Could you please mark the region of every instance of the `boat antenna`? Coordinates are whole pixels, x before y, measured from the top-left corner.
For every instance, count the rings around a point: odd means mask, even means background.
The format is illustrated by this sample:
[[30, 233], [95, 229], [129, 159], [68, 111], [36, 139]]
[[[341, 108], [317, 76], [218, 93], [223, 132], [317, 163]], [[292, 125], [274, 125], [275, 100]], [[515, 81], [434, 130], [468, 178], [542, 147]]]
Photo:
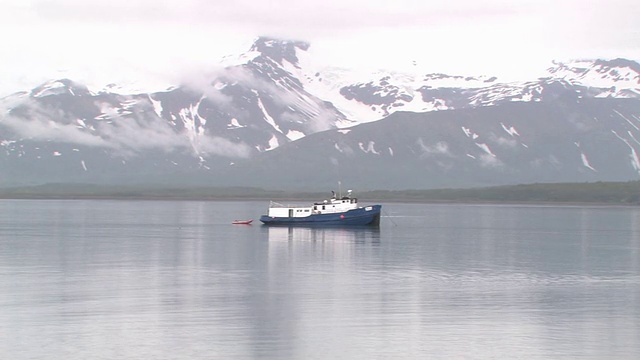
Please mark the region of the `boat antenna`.
[[338, 181], [339, 191], [339, 198], [342, 199], [341, 186], [341, 181]]

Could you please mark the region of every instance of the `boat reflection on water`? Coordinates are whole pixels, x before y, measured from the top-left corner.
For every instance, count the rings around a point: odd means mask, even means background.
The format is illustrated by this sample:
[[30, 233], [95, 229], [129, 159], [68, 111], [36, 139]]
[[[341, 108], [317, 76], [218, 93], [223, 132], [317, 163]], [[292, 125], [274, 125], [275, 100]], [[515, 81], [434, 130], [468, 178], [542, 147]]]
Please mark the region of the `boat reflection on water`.
[[277, 227], [271, 226], [263, 228], [268, 232], [268, 239], [270, 242], [281, 241], [318, 242], [338, 242], [361, 243], [367, 243], [380, 244], [380, 227], [312, 227], [290, 226], [279, 226]]

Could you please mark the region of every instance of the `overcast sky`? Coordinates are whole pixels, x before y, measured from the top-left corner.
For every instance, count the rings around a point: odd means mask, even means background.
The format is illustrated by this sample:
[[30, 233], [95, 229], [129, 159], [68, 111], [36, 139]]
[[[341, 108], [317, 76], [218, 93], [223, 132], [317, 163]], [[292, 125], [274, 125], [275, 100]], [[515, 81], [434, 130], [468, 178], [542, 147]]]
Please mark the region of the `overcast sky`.
[[309, 41], [314, 56], [321, 62], [348, 67], [397, 69], [418, 68], [422, 71], [466, 75], [524, 76], [544, 68], [553, 60], [625, 57], [636, 61], [640, 59], [640, 0], [450, 0], [446, 1], [408, 0], [381, 1], [373, 0], [233, 0], [0, 0], [0, 31], [2, 42], [0, 49], [0, 97], [19, 90], [26, 90], [47, 79], [65, 77], [96, 86], [128, 80], [162, 84], [176, 82], [185, 73], [192, 73], [212, 67], [225, 55], [246, 51], [258, 35]]

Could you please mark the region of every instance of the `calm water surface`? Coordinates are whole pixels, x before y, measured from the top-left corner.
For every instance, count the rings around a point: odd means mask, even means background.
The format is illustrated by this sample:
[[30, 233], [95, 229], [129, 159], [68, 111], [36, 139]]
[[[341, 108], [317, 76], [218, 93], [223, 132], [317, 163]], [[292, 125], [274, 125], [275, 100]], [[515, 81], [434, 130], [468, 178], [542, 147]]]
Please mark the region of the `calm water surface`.
[[640, 208], [627, 207], [577, 207], [384, 204], [381, 229], [270, 228], [259, 225], [230, 225], [233, 218], [258, 218], [268, 202], [90, 201], [12, 201], [0, 201], [0, 358], [5, 359], [382, 359], [517, 359], [640, 359]]

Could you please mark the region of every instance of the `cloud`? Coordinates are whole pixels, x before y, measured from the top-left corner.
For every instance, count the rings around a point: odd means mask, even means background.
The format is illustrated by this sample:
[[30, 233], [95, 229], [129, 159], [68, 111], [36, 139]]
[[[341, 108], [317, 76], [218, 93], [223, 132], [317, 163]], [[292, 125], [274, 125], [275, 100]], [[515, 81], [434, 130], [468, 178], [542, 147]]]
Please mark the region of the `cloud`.
[[219, 106], [224, 110], [228, 110], [232, 109], [232, 97], [225, 94], [222, 91], [229, 83], [225, 74], [227, 71], [222, 67], [212, 66], [204, 68], [192, 68], [187, 71], [175, 75], [174, 83], [180, 84], [184, 88], [197, 94], [201, 94], [209, 100]]
[[482, 167], [493, 168], [501, 167], [504, 165], [503, 162], [496, 157], [489, 154], [481, 154], [479, 157], [480, 164]]
[[147, 118], [140, 117], [138, 118], [119, 118], [109, 122], [100, 122], [96, 127], [101, 137], [102, 137], [116, 148], [137, 151], [156, 149], [166, 152], [170, 152], [177, 148], [186, 148], [190, 145], [188, 138], [177, 133], [165, 122]]
[[423, 153], [422, 156], [443, 155], [449, 157], [454, 157], [450, 150], [447, 142], [443, 141], [438, 142], [433, 145], [428, 145], [424, 144], [423, 138], [419, 138], [417, 142], [419, 146]]
[[[239, 118], [250, 115], [238, 109], [237, 105], [232, 103], [233, 98], [224, 94], [224, 89], [230, 86], [238, 85], [247, 90], [251, 90], [257, 93], [257, 97], [268, 93], [269, 100], [285, 110], [278, 116], [285, 121], [300, 124], [305, 133], [323, 131], [333, 128], [339, 114], [336, 109], [322, 101], [310, 96], [303, 89], [292, 86], [279, 85], [275, 82], [271, 82], [256, 75], [249, 69], [242, 67], [230, 67], [226, 68], [212, 68], [207, 71], [200, 71], [194, 72], [190, 75], [182, 76], [180, 82], [188, 89], [197, 93], [203, 93], [205, 97], [213, 102], [223, 110]], [[293, 103], [297, 109], [293, 112], [288, 111]]]
[[122, 117], [110, 123], [102, 124], [98, 127], [100, 135], [120, 149], [138, 152], [148, 150], [159, 150], [167, 153], [175, 151], [190, 150], [196, 155], [215, 155], [246, 158], [251, 154], [249, 146], [243, 143], [235, 143], [223, 138], [186, 130], [177, 133], [165, 120], [155, 117], [142, 117], [126, 118]]
[[293, 100], [287, 93], [273, 84], [257, 77], [249, 70], [243, 67], [237, 66], [225, 68], [220, 66], [212, 66], [210, 67], [193, 69], [176, 75], [174, 80], [189, 90], [197, 94], [202, 93], [207, 98], [218, 105], [225, 107], [230, 107], [233, 97], [224, 94], [224, 89], [230, 86], [238, 85], [246, 89], [280, 95], [275, 99], [281, 104], [289, 104], [289, 101]]
[[308, 122], [310, 126], [311, 131], [316, 132], [327, 130], [333, 128], [333, 125], [340, 119], [336, 119], [337, 113], [332, 109], [327, 108], [320, 103], [316, 110], [315, 114], [313, 114]]
[[509, 148], [514, 148], [518, 146], [518, 141], [512, 138], [507, 138], [499, 136], [498, 136], [492, 133], [489, 138], [490, 138], [490, 141], [494, 142], [498, 145], [502, 147]]
[[361, 0], [349, 0], [317, 2], [294, 0], [279, 0], [275, 2], [257, 2], [250, 0], [237, 0], [232, 3], [227, 4], [205, 0], [166, 0], [161, 2], [156, 0], [112, 0], [108, 2], [89, 2], [82, 0], [34, 0], [29, 7], [21, 8], [42, 20], [98, 22], [180, 22], [187, 18], [194, 23], [210, 23], [212, 19], [225, 24], [239, 24], [276, 29], [305, 25], [311, 28], [332, 28], [336, 31], [354, 27], [386, 25], [397, 26], [399, 20], [412, 24], [420, 24], [426, 22], [443, 21], [443, 17], [460, 17], [465, 19], [496, 14], [512, 13], [515, 9], [503, 1], [484, 1], [482, 5], [471, 2], [452, 1], [453, 4], [444, 4], [414, 0], [399, 0], [392, 2], [373, 2]]
[[255, 37], [262, 35], [309, 41], [316, 60], [338, 66], [374, 69], [414, 70], [471, 75], [496, 75], [503, 79], [520, 78], [545, 69], [551, 60], [624, 57], [640, 60], [640, 23], [636, 18], [640, 10], [640, 2], [633, 0], [596, 0], [585, 3], [579, 0], [488, 0], [484, 1], [456, 0], [441, 2], [414, 0], [380, 1], [350, 0], [328, 1], [280, 0], [274, 2], [242, 0], [227, 3], [207, 0], [116, 0], [108, 1], [64, 0], [5, 0], [0, 5], [0, 32], [15, 35], [3, 37], [0, 96], [57, 76], [60, 70], [88, 85], [116, 83], [133, 79], [166, 87], [174, 84], [161, 81], [166, 73], [186, 71], [194, 66], [210, 65], [225, 55], [246, 51]]
[[18, 139], [46, 140], [95, 147], [110, 149], [122, 156], [129, 157], [135, 156], [139, 153], [150, 150], [168, 153], [176, 151], [191, 151], [195, 155], [215, 155], [246, 158], [252, 153], [249, 146], [243, 143], [237, 143], [218, 137], [205, 134], [193, 134], [189, 135], [187, 131], [177, 132], [164, 120], [153, 116], [115, 116], [105, 120], [93, 122], [92, 127], [85, 127], [75, 120], [72, 115], [60, 111], [42, 107], [36, 102], [29, 99], [24, 99], [19, 102], [12, 102], [10, 107], [4, 104], [3, 113], [8, 114], [10, 109], [20, 103], [20, 116], [6, 115], [0, 118], [0, 126], [4, 126]]
[[45, 109], [39, 106], [36, 103], [28, 101], [29, 106], [25, 107], [23, 115], [19, 117], [10, 115], [9, 110], [11, 109], [4, 106], [0, 110], [7, 115], [0, 117], [0, 125], [4, 126], [18, 138], [25, 138], [37, 140], [47, 140], [71, 143], [76, 144], [90, 146], [109, 148], [113, 146], [100, 137], [85, 131], [79, 129], [77, 124], [60, 122], [55, 120], [66, 117], [62, 111], [54, 111], [51, 109]]
[[198, 141], [198, 150], [208, 154], [212, 154], [229, 157], [240, 158], [247, 158], [252, 154], [252, 149], [247, 145], [242, 143], [238, 144], [224, 138], [212, 136], [201, 136]]

